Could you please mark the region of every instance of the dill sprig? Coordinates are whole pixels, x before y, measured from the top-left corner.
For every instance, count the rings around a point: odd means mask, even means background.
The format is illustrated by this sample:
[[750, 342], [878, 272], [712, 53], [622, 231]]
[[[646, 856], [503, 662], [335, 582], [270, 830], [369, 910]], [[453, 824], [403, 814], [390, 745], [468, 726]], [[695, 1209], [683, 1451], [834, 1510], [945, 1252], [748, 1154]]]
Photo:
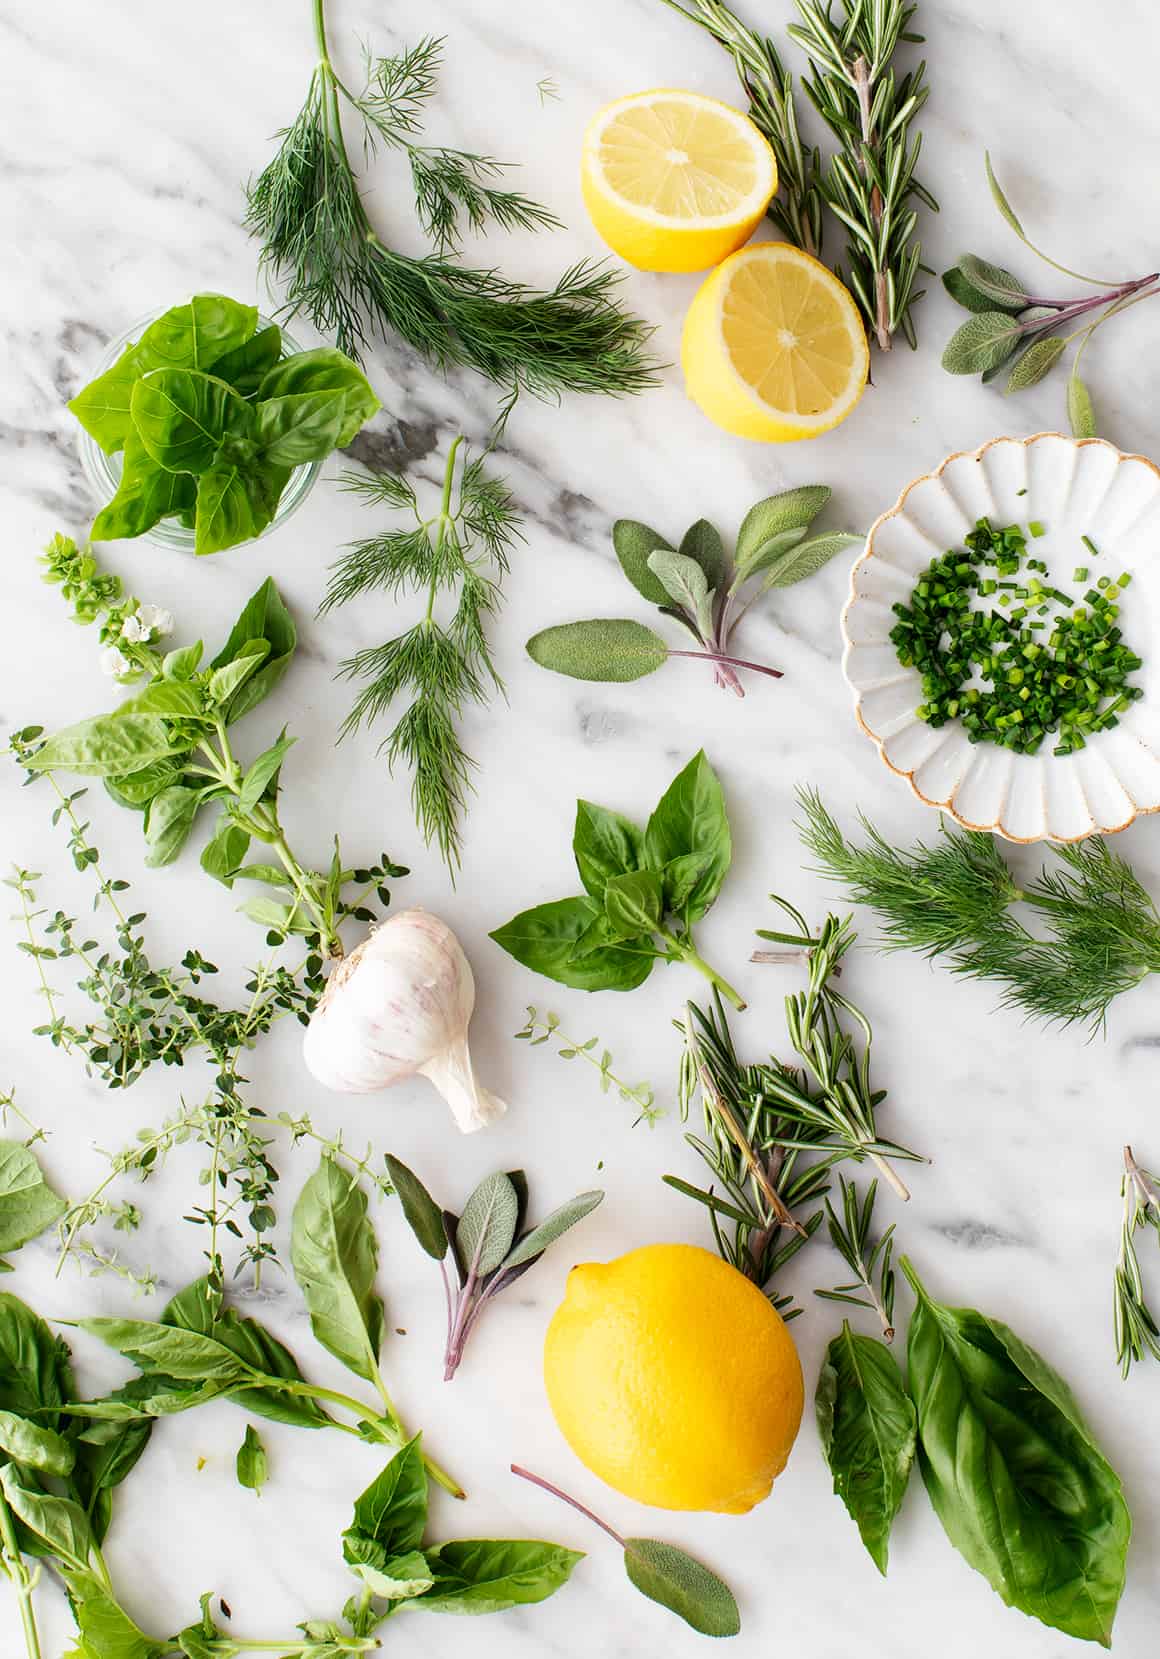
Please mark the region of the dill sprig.
[[[519, 520], [506, 485], [485, 472], [482, 456], [459, 455], [461, 435], [449, 447], [438, 514], [424, 518], [412, 485], [403, 477], [346, 475], [345, 485], [368, 501], [410, 513], [413, 523], [355, 543], [334, 564], [319, 614], [381, 590], [394, 598], [425, 592], [426, 611], [414, 625], [382, 644], [361, 650], [340, 665], [339, 676], [363, 685], [340, 730], [344, 736], [381, 718], [405, 692], [413, 698], [380, 746], [392, 769], [400, 763], [412, 770], [412, 809], [428, 845], [435, 844], [453, 875], [460, 862], [463, 815], [471, 789], [472, 762], [460, 739], [456, 724], [468, 702], [485, 703], [502, 685], [487, 642], [487, 624], [498, 609], [511, 546], [520, 538]], [[442, 622], [436, 615], [437, 601], [448, 591], [458, 594], [451, 616]]]
[[1156, 1177], [1137, 1163], [1130, 1146], [1126, 1146], [1123, 1153], [1124, 1173], [1121, 1184], [1123, 1211], [1120, 1250], [1114, 1278], [1114, 1323], [1117, 1357], [1123, 1376], [1127, 1377], [1133, 1363], [1149, 1353], [1160, 1360], [1160, 1325], [1147, 1302], [1133, 1235], [1140, 1227], [1151, 1226], [1160, 1236], [1160, 1198]]
[[914, 286], [921, 266], [915, 202], [937, 212], [937, 202], [915, 176], [922, 136], [910, 134], [910, 124], [926, 102], [925, 61], [898, 79], [890, 63], [900, 42], [922, 41], [909, 27], [918, 6], [905, 0], [842, 0], [843, 17], [838, 21], [831, 15], [831, 0], [795, 0], [802, 22], [788, 26], [788, 33], [809, 55], [812, 67], [803, 80], [806, 93], [842, 148], [830, 163], [823, 186], [828, 205], [847, 230], [847, 270], [836, 273], [850, 286], [865, 315], [869, 331], [881, 350], [890, 350], [894, 333], [901, 332], [912, 347], [917, 345], [911, 310], [923, 293]]
[[[533, 290], [495, 270], [466, 267], [453, 256], [462, 224], [540, 227], [556, 223], [552, 215], [520, 194], [495, 187], [502, 165], [489, 156], [417, 143], [424, 105], [435, 92], [441, 42], [432, 38], [393, 58], [369, 58], [366, 88], [355, 94], [340, 79], [328, 51], [323, 0], [312, 0], [318, 57], [301, 110], [284, 132], [275, 157], [248, 189], [247, 226], [262, 242], [261, 264], [284, 283], [288, 312], [305, 311], [320, 332], [334, 336], [341, 350], [357, 358], [376, 334], [395, 332], [442, 371], [465, 365], [504, 385], [551, 397], [567, 390], [631, 394], [655, 382], [655, 367], [644, 352], [649, 329], [615, 301], [616, 272], [583, 260], [567, 270], [549, 292]], [[435, 251], [418, 259], [398, 253], [380, 238], [370, 222], [342, 130], [343, 107], [360, 118], [366, 150], [381, 141], [408, 154], [420, 221], [435, 244]]]
[[[1160, 913], [1128, 863], [1100, 837], [1051, 849], [1059, 864], [1045, 867], [1031, 881], [1018, 884], [990, 834], [965, 831], [941, 821], [941, 839], [933, 846], [920, 842], [905, 852], [895, 848], [862, 816], [866, 839], [860, 846], [846, 839], [816, 793], [805, 791], [798, 796], [803, 809], [802, 839], [824, 873], [842, 882], [852, 899], [875, 910], [885, 921], [883, 948], [917, 950], [931, 959], [945, 959], [955, 972], [999, 984], [1002, 1005], [1021, 1009], [1028, 1017], [1062, 1025], [1085, 1023], [1093, 1035], [1103, 1029], [1112, 1000], [1160, 969]], [[1028, 905], [1043, 930], [1033, 934], [1011, 911], [1016, 902]]]
[[802, 143], [797, 121], [792, 76], [785, 67], [773, 41], [744, 25], [723, 0], [664, 0], [666, 4], [701, 27], [728, 52], [750, 103], [750, 117], [769, 142], [777, 160], [778, 188], [767, 209], [767, 215], [788, 240], [814, 257], [822, 256], [824, 200], [820, 149]]
[[877, 1193], [877, 1181], [872, 1181], [862, 1199], [855, 1183], [839, 1175], [842, 1210], [840, 1217], [827, 1196], [825, 1207], [829, 1237], [854, 1274], [853, 1281], [828, 1290], [814, 1290], [819, 1298], [874, 1310], [879, 1317], [884, 1340], [890, 1344], [895, 1334], [893, 1319], [896, 1279], [892, 1263], [894, 1223], [872, 1241], [873, 1214]]

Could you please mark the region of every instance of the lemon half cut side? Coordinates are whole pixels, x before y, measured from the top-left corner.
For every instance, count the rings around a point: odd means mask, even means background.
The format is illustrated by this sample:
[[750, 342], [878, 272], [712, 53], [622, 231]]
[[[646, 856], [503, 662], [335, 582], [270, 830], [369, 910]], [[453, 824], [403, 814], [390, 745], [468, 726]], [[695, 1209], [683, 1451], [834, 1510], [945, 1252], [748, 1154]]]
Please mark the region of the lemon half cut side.
[[657, 89], [616, 100], [597, 113], [585, 133], [582, 155], [582, 186], [585, 203], [597, 231], [614, 252], [640, 269], [686, 273], [714, 266], [749, 239], [777, 188], [777, 166], [769, 144], [746, 114], [712, 98], [679, 90]]
[[736, 435], [764, 441], [787, 442], [818, 436], [843, 421], [859, 401], [869, 376], [869, 355], [864, 325], [851, 294], [824, 265], [788, 243], [759, 243], [734, 253], [702, 284], [686, 316], [682, 340], [682, 361], [688, 394], [715, 424]]

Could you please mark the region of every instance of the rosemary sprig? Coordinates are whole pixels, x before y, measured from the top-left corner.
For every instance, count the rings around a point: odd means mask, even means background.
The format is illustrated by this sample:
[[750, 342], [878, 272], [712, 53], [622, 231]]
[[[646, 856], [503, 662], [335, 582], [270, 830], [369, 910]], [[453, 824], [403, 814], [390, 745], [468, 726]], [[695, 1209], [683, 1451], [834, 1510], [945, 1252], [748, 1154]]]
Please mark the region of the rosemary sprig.
[[[875, 909], [885, 922], [883, 949], [915, 949], [932, 959], [945, 959], [955, 972], [999, 984], [1002, 1003], [1050, 1024], [1087, 1023], [1092, 1036], [1103, 1029], [1112, 1000], [1160, 969], [1160, 914], [1130, 866], [1100, 837], [1051, 849], [1060, 865], [1044, 867], [1031, 882], [1017, 883], [990, 834], [964, 831], [942, 822], [940, 842], [898, 851], [862, 817], [866, 840], [861, 846], [846, 839], [816, 793], [804, 790], [798, 797], [803, 810], [802, 839], [823, 873], [840, 881], [854, 900]], [[1031, 933], [1010, 911], [1017, 902], [1028, 904], [1043, 926], [1043, 937]]]
[[633, 1127], [642, 1122], [652, 1128], [664, 1114], [664, 1109], [655, 1105], [655, 1092], [647, 1082], [628, 1084], [613, 1071], [613, 1057], [610, 1050], [600, 1044], [599, 1038], [594, 1036], [582, 1042], [572, 1038], [562, 1031], [559, 1016], [550, 1011], [541, 1016], [535, 1006], [527, 1005], [526, 1012], [528, 1017], [524, 1027], [514, 1035], [517, 1040], [527, 1040], [532, 1048], [554, 1039], [564, 1044], [555, 1051], [562, 1060], [582, 1059], [597, 1070], [601, 1092], [606, 1094], [614, 1087], [620, 1100], [636, 1108], [638, 1115], [634, 1120]]
[[662, 0], [671, 8], [702, 28], [728, 52], [750, 103], [750, 118], [768, 140], [777, 160], [778, 189], [767, 209], [767, 215], [789, 241], [815, 257], [822, 257], [824, 196], [820, 152], [816, 146], [803, 145], [798, 127], [792, 76], [785, 67], [772, 39], [746, 27], [723, 0]]
[[[319, 614], [381, 590], [396, 598], [408, 593], [426, 593], [426, 611], [415, 625], [381, 645], [362, 649], [339, 666], [339, 677], [364, 684], [340, 729], [343, 736], [380, 718], [404, 692], [414, 698], [380, 746], [392, 769], [401, 762], [412, 770], [412, 810], [429, 846], [434, 842], [453, 875], [460, 862], [463, 814], [471, 788], [471, 763], [455, 726], [468, 701], [483, 704], [502, 687], [485, 632], [500, 603], [500, 580], [507, 571], [510, 548], [523, 536], [507, 486], [484, 471], [482, 456], [457, 458], [463, 439], [458, 435], [451, 445], [445, 468], [439, 512], [425, 518], [410, 482], [396, 475], [346, 476], [345, 486], [370, 501], [407, 512], [413, 523], [355, 543], [334, 564]], [[442, 623], [436, 616], [437, 600], [449, 591], [458, 594], [451, 619]]]
[[890, 1344], [895, 1334], [893, 1317], [896, 1283], [892, 1262], [894, 1223], [872, 1242], [871, 1233], [878, 1182], [873, 1180], [861, 1200], [856, 1184], [839, 1175], [842, 1210], [840, 1217], [827, 1196], [825, 1206], [829, 1237], [854, 1274], [853, 1281], [830, 1290], [814, 1290], [819, 1298], [874, 1310], [879, 1317], [884, 1340]]
[[1150, 1225], [1160, 1236], [1160, 1192], [1157, 1187], [1157, 1178], [1137, 1163], [1130, 1146], [1126, 1146], [1123, 1153], [1124, 1173], [1121, 1184], [1123, 1215], [1119, 1256], [1114, 1277], [1114, 1325], [1117, 1356], [1123, 1376], [1127, 1377], [1133, 1363], [1149, 1353], [1160, 1360], [1160, 1325], [1147, 1302], [1134, 1237], [1136, 1230]]
[[924, 291], [914, 289], [921, 258], [915, 202], [937, 212], [937, 203], [916, 176], [922, 136], [911, 133], [911, 124], [928, 97], [924, 62], [898, 79], [891, 61], [900, 42], [919, 42], [923, 39], [909, 28], [918, 6], [908, 0], [842, 0], [843, 18], [833, 19], [830, 0], [795, 0], [802, 22], [788, 26], [788, 32], [809, 55], [812, 67], [802, 81], [808, 96], [842, 148], [832, 159], [822, 186], [829, 206], [847, 229], [847, 270], [837, 272], [853, 291], [865, 315], [869, 331], [881, 350], [891, 350], [893, 336], [900, 331], [913, 348], [916, 339], [911, 310]]
[[[650, 330], [616, 302], [617, 273], [584, 261], [570, 268], [549, 292], [535, 291], [493, 269], [477, 269], [461, 264], [453, 253], [461, 223], [537, 226], [555, 222], [550, 214], [521, 195], [493, 187], [498, 162], [474, 153], [426, 147], [417, 142], [423, 106], [435, 91], [440, 42], [429, 39], [393, 58], [368, 60], [367, 86], [358, 94], [343, 84], [329, 53], [323, 0], [311, 0], [318, 57], [303, 104], [273, 159], [248, 189], [247, 226], [262, 242], [261, 263], [284, 283], [289, 312], [305, 311], [317, 328], [356, 358], [378, 334], [398, 334], [439, 369], [467, 366], [500, 383], [550, 397], [568, 390], [621, 394], [639, 391], [655, 382], [655, 367], [644, 351]], [[369, 219], [343, 132], [343, 109], [358, 117], [367, 148], [380, 141], [407, 152], [419, 216], [436, 250], [420, 259], [398, 253], [379, 237]]]

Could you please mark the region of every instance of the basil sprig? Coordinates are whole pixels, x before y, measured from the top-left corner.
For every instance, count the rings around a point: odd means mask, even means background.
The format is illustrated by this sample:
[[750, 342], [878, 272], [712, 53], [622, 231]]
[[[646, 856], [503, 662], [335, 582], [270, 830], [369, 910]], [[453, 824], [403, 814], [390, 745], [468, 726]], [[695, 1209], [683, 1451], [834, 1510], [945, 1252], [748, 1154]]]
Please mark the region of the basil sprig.
[[82, 390], [68, 407], [106, 453], [124, 452], [118, 492], [96, 517], [90, 533], [95, 541], [134, 537], [172, 516], [195, 529], [195, 553], [209, 555], [254, 538], [271, 523], [291, 471], [347, 444], [381, 405], [356, 363], [330, 347], [282, 358], [282, 333], [275, 324], [257, 332], [258, 311], [221, 295], [205, 294], [165, 313], [122, 353], [114, 366]]
[[566, 985], [585, 990], [632, 990], [647, 978], [655, 961], [684, 962], [698, 969], [739, 1009], [746, 1006], [738, 993], [696, 951], [692, 929], [714, 903], [732, 861], [732, 840], [720, 782], [701, 750], [673, 780], [643, 829], [616, 812], [584, 800], [578, 802], [572, 849], [585, 893], [526, 910], [489, 936], [526, 967]]

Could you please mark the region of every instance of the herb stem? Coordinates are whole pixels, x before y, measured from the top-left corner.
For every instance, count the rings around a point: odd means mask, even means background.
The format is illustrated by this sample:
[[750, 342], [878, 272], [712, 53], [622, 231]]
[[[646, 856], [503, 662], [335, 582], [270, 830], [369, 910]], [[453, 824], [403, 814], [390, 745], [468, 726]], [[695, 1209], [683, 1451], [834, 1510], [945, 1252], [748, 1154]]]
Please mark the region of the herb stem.
[[718, 651], [694, 651], [669, 648], [669, 656], [710, 660], [718, 664], [755, 671], [776, 679], [783, 677], [783, 671], [745, 659], [741, 659]]
[[29, 1573], [18, 1545], [13, 1518], [6, 1499], [0, 1494], [0, 1562], [11, 1581], [18, 1599], [21, 1622], [24, 1634], [28, 1659], [43, 1659], [32, 1596], [37, 1576]]
[[581, 1502], [546, 1480], [523, 1467], [512, 1463], [510, 1467], [511, 1472], [518, 1477], [527, 1481], [564, 1502], [591, 1521], [602, 1530], [622, 1548], [625, 1548], [625, 1539], [606, 1522]]
[[710, 983], [722, 993], [737, 1011], [743, 1011], [747, 1005], [736, 989], [717, 972], [696, 950], [689, 937], [679, 937], [661, 925], [657, 931], [669, 946], [673, 956], [699, 971]]
[[[387, 1417], [375, 1416], [359, 1400], [304, 1379], [299, 1381], [254, 1372], [255, 1386], [273, 1388], [285, 1393], [326, 1402], [343, 1408], [381, 1432], [385, 1443], [398, 1448], [409, 1438], [384, 1390], [380, 1390], [391, 1414]], [[461, 1499], [466, 1497], [465, 1491], [453, 1477], [430, 1457], [424, 1454], [423, 1464], [431, 1478], [453, 1497]], [[346, 1432], [359, 1435], [358, 1429], [342, 1423], [335, 1425]]]

